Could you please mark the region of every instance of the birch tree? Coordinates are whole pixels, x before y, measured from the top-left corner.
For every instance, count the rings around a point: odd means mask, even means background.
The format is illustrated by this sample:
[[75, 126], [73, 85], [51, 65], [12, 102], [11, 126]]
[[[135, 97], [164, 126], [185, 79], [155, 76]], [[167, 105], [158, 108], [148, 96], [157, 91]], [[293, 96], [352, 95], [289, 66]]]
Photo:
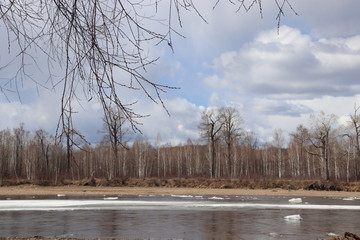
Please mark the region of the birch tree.
[[334, 125], [338, 117], [332, 114], [328, 115], [321, 111], [317, 114], [313, 114], [311, 117], [312, 127], [309, 140], [311, 144], [317, 151], [308, 150], [309, 153], [320, 158], [321, 160], [324, 180], [329, 180], [330, 178], [329, 164], [330, 158], [330, 143], [332, 136], [333, 131], [335, 126]]
[[226, 107], [220, 109], [220, 119], [222, 127], [221, 130], [221, 135], [224, 143], [226, 147], [226, 163], [227, 175], [231, 177], [235, 175], [234, 170], [234, 166], [236, 161], [234, 158], [233, 154], [235, 151], [235, 147], [239, 140], [242, 135], [242, 130], [241, 126], [243, 123], [243, 119], [242, 119], [238, 110], [232, 107]]
[[276, 147], [277, 151], [276, 155], [277, 163], [278, 178], [281, 179], [283, 175], [283, 165], [284, 165], [282, 157], [282, 149], [284, 146], [284, 138], [282, 130], [278, 128], [279, 129], [275, 129], [273, 139], [274, 146]]
[[218, 164], [216, 164], [216, 145], [219, 143], [221, 135], [220, 135], [223, 125], [221, 121], [221, 115], [220, 115], [218, 110], [216, 109], [206, 109], [202, 114], [202, 115], [199, 126], [198, 126], [200, 131], [200, 135], [203, 140], [205, 140], [208, 145], [209, 149], [209, 155], [210, 161], [209, 159], [210, 167], [210, 177], [212, 178], [216, 176], [216, 170], [218, 166]]
[[355, 104], [354, 109], [354, 111], [352, 115], [350, 115], [350, 123], [352, 127], [353, 131], [353, 134], [351, 135], [347, 135], [351, 138], [353, 138], [353, 141], [351, 141], [356, 151], [356, 157], [354, 167], [355, 172], [355, 176], [356, 180], [359, 180], [360, 178], [360, 118], [359, 111], [360, 107], [357, 107]]

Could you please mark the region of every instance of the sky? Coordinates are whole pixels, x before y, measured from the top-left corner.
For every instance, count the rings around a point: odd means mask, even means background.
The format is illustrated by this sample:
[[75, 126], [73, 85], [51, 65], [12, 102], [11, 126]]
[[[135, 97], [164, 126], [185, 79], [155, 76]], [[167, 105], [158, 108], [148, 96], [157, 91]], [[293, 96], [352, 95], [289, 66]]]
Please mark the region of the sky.
[[[170, 116], [160, 104], [154, 103], [142, 94], [136, 95], [138, 102], [133, 108], [140, 113], [149, 116], [140, 120], [143, 137], [154, 144], [159, 135], [162, 143], [179, 144], [191, 139], [195, 141], [199, 139], [198, 125], [203, 111], [213, 107], [236, 107], [244, 121], [243, 128], [256, 134], [261, 142], [271, 141], [275, 130], [281, 128], [285, 136], [294, 131], [299, 124], [309, 125], [309, 116], [323, 110], [326, 114], [336, 114], [344, 124], [348, 115], [353, 113], [355, 104], [360, 105], [360, 13], [360, 0], [289, 0], [294, 10], [287, 7], [279, 25], [276, 19], [277, 9], [274, 1], [262, 1], [262, 17], [256, 7], [248, 12], [241, 10], [237, 12], [237, 8], [227, 1], [220, 1], [214, 10], [211, 1], [193, 0], [206, 22], [201, 19], [195, 11], [183, 12], [181, 16], [182, 27], [176, 25], [176, 30], [186, 38], [173, 35], [173, 51], [165, 44], [151, 47], [151, 55], [160, 57], [158, 61], [147, 69], [147, 75], [156, 81], [179, 88], [161, 95]], [[13, 128], [24, 122], [25, 129], [32, 130], [42, 128], [54, 136], [59, 114], [59, 105], [60, 90], [36, 89], [32, 81], [26, 78], [18, 87], [20, 97], [0, 95], [0, 129]], [[102, 122], [102, 110], [100, 104], [95, 101], [84, 101], [79, 104], [74, 121], [75, 125], [94, 145], [101, 140]], [[0, 68], [0, 80], [2, 86], [7, 82], [6, 77], [16, 70], [16, 63], [4, 68]], [[4, 47], [0, 56], [0, 67], [6, 61], [8, 53]], [[47, 63], [39, 56], [39, 65]], [[0, 37], [0, 43], [6, 44], [4, 37]], [[32, 76], [38, 76], [45, 73], [34, 72]], [[123, 98], [135, 98], [125, 94]], [[6, 31], [2, 26], [0, 32]]]

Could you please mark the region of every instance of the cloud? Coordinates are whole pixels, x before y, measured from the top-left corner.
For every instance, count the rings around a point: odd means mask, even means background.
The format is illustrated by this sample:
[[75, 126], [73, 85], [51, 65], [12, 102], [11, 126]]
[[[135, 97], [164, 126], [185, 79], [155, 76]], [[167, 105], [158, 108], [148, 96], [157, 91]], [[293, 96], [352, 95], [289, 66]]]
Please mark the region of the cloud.
[[0, 102], [0, 114], [1, 112], [0, 126], [2, 126], [1, 130], [7, 128], [12, 129], [18, 127], [22, 122], [25, 126], [25, 128], [31, 131], [39, 129], [43, 129], [53, 134], [55, 133], [56, 125], [59, 115], [59, 111], [58, 102], [52, 98], [48, 95], [41, 98], [39, 97], [37, 101], [26, 104], [20, 103], [19, 101], [9, 102]]
[[303, 28], [305, 26], [310, 29], [309, 31], [315, 38], [330, 37], [334, 37], [351, 36], [360, 33], [356, 27], [359, 23], [359, 18], [358, 9], [360, 9], [360, 2], [355, 0], [344, 0], [340, 1], [334, 0], [318, 0], [315, 2], [311, 0], [303, 0], [301, 1], [294, 1], [293, 6], [300, 16], [294, 21], [300, 22], [301, 20]]
[[242, 94], [248, 93], [280, 99], [306, 99], [329, 95], [334, 96], [351, 96], [360, 91], [360, 84], [357, 80], [360, 73], [360, 55], [358, 37], [314, 40], [308, 35], [302, 33], [297, 29], [286, 26], [281, 26], [278, 34], [276, 29], [261, 32], [255, 39], [237, 51], [225, 52], [213, 61], [212, 67], [217, 73], [206, 78], [205, 83], [213, 87], [218, 87], [232, 91], [237, 91]]
[[251, 104], [253, 111], [260, 113], [260, 114], [269, 115], [288, 116], [297, 117], [301, 116], [303, 114], [311, 113], [312, 111], [310, 108], [302, 104], [297, 104], [290, 101], [278, 101], [280, 100], [261, 98], [257, 98], [259, 99], [254, 99]]
[[141, 102], [137, 107], [137, 111], [150, 114], [151, 115], [140, 120], [142, 123], [140, 129], [150, 142], [155, 142], [159, 133], [164, 144], [165, 143], [178, 144], [185, 141], [189, 138], [194, 140], [198, 139], [198, 126], [204, 107], [196, 105], [183, 98], [176, 98], [172, 99], [164, 99], [166, 107], [169, 111], [170, 115], [168, 115], [165, 109], [161, 105], [152, 103], [148, 101]]

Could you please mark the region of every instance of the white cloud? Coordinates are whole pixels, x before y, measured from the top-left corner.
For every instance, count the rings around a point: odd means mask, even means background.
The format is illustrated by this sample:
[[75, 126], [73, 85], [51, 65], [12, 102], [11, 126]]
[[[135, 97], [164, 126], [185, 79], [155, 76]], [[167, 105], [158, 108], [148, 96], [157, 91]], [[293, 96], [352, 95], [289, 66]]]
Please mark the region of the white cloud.
[[298, 124], [308, 125], [309, 115], [319, 111], [324, 111], [330, 114], [334, 113], [343, 119], [353, 110], [353, 104], [360, 99], [356, 94], [360, 92], [360, 83], [357, 78], [360, 74], [360, 58], [359, 43], [360, 35], [349, 37], [323, 38], [317, 39], [295, 28], [287, 26], [281, 26], [279, 30], [275, 28], [261, 32], [255, 36], [253, 40], [241, 46], [238, 50], [225, 52], [212, 60], [212, 73], [203, 79], [208, 88], [212, 89], [212, 96], [209, 101], [211, 105], [220, 104], [227, 104], [238, 105], [248, 127], [258, 134], [263, 141], [270, 140], [274, 129], [279, 128], [283, 129], [285, 135], [295, 130]]
[[213, 67], [217, 73], [205, 79], [205, 82], [213, 87], [220, 87], [231, 91], [235, 90], [243, 94], [249, 93], [281, 99], [286, 98], [312, 98], [327, 95], [332, 95], [343, 96], [352, 95], [360, 90], [360, 82], [356, 81], [360, 73], [360, 51], [357, 49], [359, 44], [355, 41], [359, 36], [352, 38], [342, 38], [343, 44], [339, 44], [339, 39], [321, 39], [320, 41], [312, 40], [310, 36], [302, 33], [297, 29], [286, 26], [281, 26], [279, 35], [276, 29], [262, 32], [251, 42], [243, 47], [237, 52], [232, 51], [223, 53], [217, 58], [213, 60]]
[[204, 109], [202, 106], [197, 106], [182, 98], [177, 98], [173, 99], [164, 99], [166, 108], [169, 109], [170, 117], [162, 106], [151, 103], [147, 101], [143, 102], [137, 106], [137, 110], [151, 115], [140, 120], [143, 124], [140, 128], [144, 135], [148, 138], [150, 142], [155, 142], [159, 133], [164, 143], [178, 144], [187, 140], [188, 138], [193, 139], [198, 139], [198, 131], [197, 127], [199, 123], [201, 115]]

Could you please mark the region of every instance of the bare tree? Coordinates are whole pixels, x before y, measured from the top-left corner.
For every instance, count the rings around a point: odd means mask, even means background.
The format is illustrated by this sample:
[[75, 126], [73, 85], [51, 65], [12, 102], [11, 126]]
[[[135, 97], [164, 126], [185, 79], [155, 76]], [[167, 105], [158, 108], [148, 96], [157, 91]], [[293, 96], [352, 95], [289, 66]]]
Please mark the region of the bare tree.
[[280, 178], [281, 179], [283, 175], [283, 166], [284, 164], [282, 158], [282, 150], [284, 146], [284, 142], [285, 140], [283, 135], [283, 131], [279, 128], [276, 128], [274, 132], [273, 141], [274, 145], [277, 149], [277, 154], [276, 154], [278, 170], [278, 178]]
[[104, 138], [105, 140], [110, 142], [113, 155], [111, 163], [112, 174], [109, 175], [109, 179], [117, 175], [121, 172], [119, 168], [123, 165], [119, 155], [120, 153], [120, 148], [122, 147], [126, 148], [126, 142], [124, 138], [127, 133], [128, 135], [129, 129], [125, 125], [127, 120], [124, 116], [122, 112], [118, 112], [116, 108], [109, 106], [105, 112], [105, 115], [103, 119], [104, 123], [104, 127], [107, 133]]
[[360, 108], [355, 105], [354, 108], [354, 112], [351, 116], [350, 114], [351, 124], [353, 129], [353, 133], [352, 136], [348, 135], [350, 138], [354, 138], [352, 142], [355, 148], [357, 157], [355, 161], [355, 176], [356, 180], [359, 180], [360, 176], [359, 164], [360, 158], [360, 116], [358, 112]]
[[235, 147], [243, 133], [242, 132], [241, 126], [243, 123], [243, 119], [242, 119], [238, 110], [232, 107], [226, 107], [220, 109], [220, 113], [222, 128], [221, 132], [222, 138], [226, 147], [226, 160], [227, 175], [231, 177], [235, 175], [233, 171], [234, 169], [235, 162], [233, 154], [235, 151]]
[[329, 166], [330, 152], [330, 144], [331, 136], [335, 122], [337, 118], [334, 114], [328, 115], [321, 111], [317, 114], [311, 116], [312, 125], [312, 129], [309, 140], [311, 142], [312, 146], [319, 150], [319, 152], [312, 151], [308, 150], [309, 153], [318, 157], [321, 159], [323, 171], [323, 175], [325, 180], [329, 180], [330, 178]]
[[23, 172], [24, 163], [25, 157], [24, 150], [26, 146], [26, 141], [28, 137], [29, 133], [29, 132], [24, 129], [24, 125], [22, 122], [18, 128], [13, 129], [14, 135], [14, 145], [13, 156], [15, 168], [14, 169], [16, 178], [21, 177]]
[[255, 169], [259, 167], [254, 163], [256, 159], [254, 150], [257, 149], [258, 145], [258, 140], [254, 132], [244, 131], [244, 135], [242, 143], [242, 148], [243, 150], [240, 159], [241, 157], [240, 170], [240, 176], [243, 175], [247, 176], [251, 173], [251, 168], [253, 168], [253, 172], [257, 172], [256, 171]]
[[221, 121], [221, 115], [220, 115], [218, 110], [216, 109], [206, 109], [202, 114], [201, 120], [199, 126], [200, 134], [201, 138], [205, 140], [209, 146], [210, 158], [210, 177], [213, 177], [212, 178], [216, 176], [216, 167], [217, 169], [216, 160], [216, 145], [219, 141], [221, 136], [220, 134], [223, 126], [223, 124]]
[[[301, 163], [307, 167], [302, 167], [307, 169], [307, 176], [310, 177], [311, 173], [310, 165], [310, 161], [309, 157], [304, 154], [309, 154], [304, 150], [308, 147], [307, 145], [310, 137], [308, 129], [302, 125], [299, 125], [296, 129], [296, 131], [290, 134], [292, 138], [290, 142], [290, 146], [293, 146], [295, 153], [295, 160], [292, 161], [293, 169], [294, 169], [293, 173], [296, 177], [301, 175]], [[306, 175], [304, 171], [303, 173], [305, 175]]]

